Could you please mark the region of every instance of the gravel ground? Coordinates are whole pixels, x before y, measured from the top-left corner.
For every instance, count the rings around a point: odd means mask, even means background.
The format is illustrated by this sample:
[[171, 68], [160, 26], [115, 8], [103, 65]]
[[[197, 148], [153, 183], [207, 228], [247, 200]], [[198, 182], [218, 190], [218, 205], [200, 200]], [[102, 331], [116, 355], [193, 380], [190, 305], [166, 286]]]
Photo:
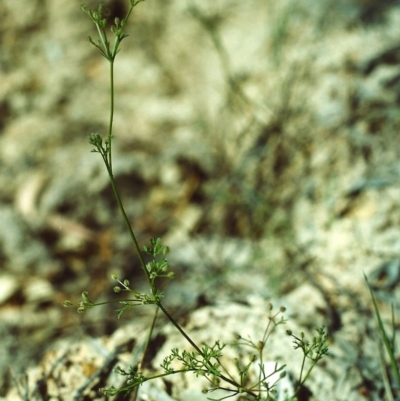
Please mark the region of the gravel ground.
[[[141, 244], [158, 235], [171, 249], [170, 260], [177, 277], [165, 288], [167, 305], [189, 330], [195, 328], [199, 337], [230, 339], [230, 334], [255, 325], [251, 335], [256, 336], [266, 303], [285, 304], [291, 326], [310, 333], [319, 324], [328, 326], [332, 354], [310, 382], [308, 400], [378, 400], [385, 399], [378, 358], [376, 326], [363, 273], [370, 276], [385, 322], [390, 322], [390, 304], [398, 312], [400, 268], [400, 171], [398, 142], [400, 122], [400, 8], [397, 1], [301, 1], [222, 0], [217, 2], [147, 0], [136, 7], [115, 66], [116, 111], [115, 118], [114, 173], [133, 227]], [[110, 367], [103, 365], [120, 341], [140, 343], [139, 332], [148, 324], [146, 312], [117, 319], [112, 307], [97, 308], [82, 316], [61, 306], [65, 298], [77, 302], [83, 289], [96, 301], [112, 297], [111, 273], [128, 278], [140, 289], [144, 287], [138, 264], [115, 203], [99, 156], [90, 152], [87, 135], [107, 132], [109, 99], [107, 63], [85, 38], [97, 33], [76, 0], [0, 2], [0, 287], [0, 395], [8, 399], [69, 399], [102, 399], [95, 384], [79, 384], [76, 380]], [[147, 399], [195, 400], [196, 387], [179, 380], [153, 391], [147, 387]], [[16, 392], [15, 383], [28, 372], [30, 390], [57, 365], [58, 377], [45, 394], [23, 397]], [[112, 18], [127, 11], [128, 0], [105, 1]], [[166, 325], [159, 326], [162, 339], [160, 353], [178, 341]], [[276, 360], [285, 360], [289, 346], [272, 345]], [[118, 341], [117, 328], [139, 327]], [[80, 374], [83, 361], [93, 364]], [[162, 355], [154, 351], [153, 367]], [[295, 378], [296, 367], [288, 368]], [[210, 325], [201, 323], [206, 315]]]

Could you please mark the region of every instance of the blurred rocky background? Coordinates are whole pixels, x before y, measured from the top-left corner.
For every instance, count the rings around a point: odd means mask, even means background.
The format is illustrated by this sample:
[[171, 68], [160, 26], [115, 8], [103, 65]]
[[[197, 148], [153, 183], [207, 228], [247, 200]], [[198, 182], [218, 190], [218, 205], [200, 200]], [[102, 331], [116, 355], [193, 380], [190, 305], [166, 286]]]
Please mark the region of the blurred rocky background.
[[[375, 289], [383, 315], [390, 320], [390, 304], [398, 314], [400, 262], [400, 2], [376, 0], [245, 0], [148, 0], [136, 6], [115, 65], [116, 111], [114, 129], [114, 171], [131, 223], [142, 246], [158, 235], [171, 248], [170, 261], [177, 278], [166, 286], [166, 303], [179, 317], [221, 301], [251, 305], [251, 296], [280, 300], [295, 323], [310, 329], [321, 323], [329, 328], [336, 364], [355, 371], [354, 382], [347, 395], [332, 395], [332, 399], [382, 400], [384, 390], [374, 348], [378, 342], [368, 289], [362, 273], [366, 273]], [[82, 291], [87, 290], [93, 300], [113, 298], [111, 274], [130, 279], [139, 289], [144, 286], [136, 257], [115, 202], [101, 158], [92, 152], [87, 138], [92, 131], [106, 135], [109, 109], [109, 74], [107, 62], [86, 39], [97, 35], [93, 24], [81, 10], [78, 0], [1, 0], [0, 9], [0, 396], [4, 396], [20, 377], [37, 364], [58, 341], [110, 335], [126, 321], [132, 321], [133, 313], [118, 321], [111, 305], [82, 315], [61, 305], [66, 298], [78, 303]], [[109, 0], [110, 18], [125, 15], [129, 0]], [[87, 5], [97, 9], [97, 2], [90, 0]]]

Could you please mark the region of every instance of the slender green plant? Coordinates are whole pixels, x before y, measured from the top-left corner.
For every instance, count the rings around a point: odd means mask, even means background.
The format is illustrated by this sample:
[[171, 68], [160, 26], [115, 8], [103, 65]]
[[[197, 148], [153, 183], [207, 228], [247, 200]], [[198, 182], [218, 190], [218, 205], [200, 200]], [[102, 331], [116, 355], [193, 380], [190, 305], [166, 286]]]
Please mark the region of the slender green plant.
[[[391, 318], [392, 334], [390, 336], [383, 322], [378, 306], [373, 290], [365, 274], [363, 274], [370, 292], [371, 298], [381, 340], [387, 356], [389, 360], [391, 378], [387, 369], [384, 356], [382, 351], [382, 347], [379, 348], [379, 359], [381, 370], [382, 379], [386, 394], [389, 400], [398, 399], [393, 395], [394, 391], [394, 387], [396, 387], [398, 392], [400, 388], [400, 371], [398, 362], [396, 361], [395, 352], [395, 346], [396, 334], [394, 312], [393, 304], [391, 307]], [[395, 383], [395, 386], [392, 384]]]
[[[294, 349], [301, 349], [303, 353], [301, 368], [296, 388], [295, 395], [297, 395], [304, 386], [312, 371], [316, 365], [324, 356], [328, 354], [329, 349], [327, 344], [328, 340], [328, 336], [325, 327], [322, 327], [316, 330], [318, 335], [314, 337], [312, 341], [307, 340], [303, 332], [300, 333], [300, 338], [294, 335], [291, 330], [287, 330], [287, 334], [293, 338]], [[311, 361], [309, 366], [306, 370], [306, 360]]]
[[[137, 366], [131, 366], [125, 369], [118, 366], [114, 370], [125, 378], [124, 385], [119, 388], [113, 386], [101, 390], [108, 396], [136, 391], [140, 385], [147, 381], [180, 373], [192, 372], [197, 376], [205, 377], [210, 386], [204, 391], [208, 393], [218, 389], [226, 391], [227, 396], [217, 399], [220, 400], [240, 394], [244, 399], [264, 401], [276, 400], [277, 394], [275, 388], [277, 381], [271, 383], [270, 377], [278, 372], [281, 379], [285, 374], [285, 365], [278, 367], [277, 363], [273, 372], [266, 372], [264, 351], [268, 338], [278, 325], [285, 323], [285, 319], [280, 315], [285, 311], [282, 307], [277, 313], [272, 313], [272, 305], [269, 309], [268, 324], [261, 340], [256, 343], [238, 337], [242, 345], [250, 346], [256, 351], [245, 364], [238, 360], [235, 364], [237, 371], [231, 372], [222, 364], [223, 351], [227, 344], [217, 341], [212, 345], [196, 343], [185, 331], [163, 305], [163, 294], [158, 285], [158, 279], [173, 278], [175, 274], [170, 271], [167, 256], [169, 249], [163, 245], [160, 238], [152, 238], [149, 246], [140, 247], [128, 218], [113, 174], [112, 151], [114, 108], [114, 63], [122, 41], [126, 36], [125, 29], [133, 8], [145, 0], [130, 0], [129, 10], [123, 19], [115, 18], [111, 28], [115, 40], [110, 42], [107, 35], [107, 14], [101, 2], [97, 10], [91, 10], [85, 5], [80, 6], [97, 28], [99, 38], [96, 42], [89, 36], [90, 43], [95, 46], [108, 61], [110, 66], [110, 113], [107, 136], [104, 140], [98, 133], [92, 133], [89, 138], [89, 142], [93, 147], [92, 152], [100, 154], [106, 168], [114, 195], [139, 260], [140, 267], [143, 271], [147, 281], [149, 289], [147, 293], [140, 292], [131, 287], [129, 280], [111, 276], [118, 284], [113, 288], [116, 293], [126, 293], [130, 295], [124, 300], [101, 302], [97, 303], [91, 300], [87, 291], [83, 292], [78, 307], [78, 312], [84, 312], [94, 307], [118, 301], [121, 306], [117, 311], [118, 318], [127, 310], [133, 307], [145, 305], [155, 305], [155, 314], [147, 336], [147, 340], [141, 363]], [[142, 368], [142, 363], [152, 336], [156, 322], [158, 311], [161, 311], [187, 342], [192, 351], [173, 348], [170, 355], [166, 356], [160, 367], [161, 371], [146, 376]], [[316, 363], [327, 353], [327, 337], [323, 328], [318, 331], [319, 336], [308, 342], [301, 333], [300, 338], [293, 336], [296, 348], [303, 350], [304, 358], [299, 383], [302, 387]], [[303, 375], [305, 359], [311, 359], [312, 363], [311, 368]], [[258, 366], [258, 374], [254, 379], [251, 367]], [[287, 395], [286, 400], [296, 400], [296, 394]], [[64, 306], [73, 306], [73, 302], [65, 301]], [[180, 366], [176, 369], [176, 362]]]

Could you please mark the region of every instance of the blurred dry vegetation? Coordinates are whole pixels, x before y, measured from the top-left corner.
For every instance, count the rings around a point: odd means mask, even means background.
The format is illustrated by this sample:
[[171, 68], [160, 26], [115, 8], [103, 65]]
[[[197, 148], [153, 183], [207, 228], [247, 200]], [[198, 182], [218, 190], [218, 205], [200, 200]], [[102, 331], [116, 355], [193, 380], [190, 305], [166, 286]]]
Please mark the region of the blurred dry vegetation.
[[[152, 236], [160, 236], [171, 249], [171, 260], [178, 277], [169, 290], [171, 306], [182, 311], [221, 296], [238, 300], [250, 291], [266, 296], [289, 294], [312, 277], [322, 276], [317, 285], [332, 297], [325, 319], [347, 307], [352, 296], [362, 293], [363, 273], [400, 257], [399, 175], [400, 171], [400, 8], [397, 1], [351, 0], [217, 0], [148, 0], [136, 7], [116, 61], [115, 174], [129, 216], [140, 243], [145, 245]], [[89, 34], [95, 38], [96, 31], [76, 0], [1, 0], [0, 5], [0, 263], [0, 371], [3, 383], [9, 382], [9, 365], [18, 373], [37, 360], [52, 341], [80, 329], [93, 335], [112, 333], [117, 323], [111, 308], [78, 318], [73, 311], [61, 308], [63, 299], [77, 300], [84, 289], [95, 299], [111, 297], [111, 272], [140, 282], [141, 276], [99, 156], [90, 152], [86, 137], [92, 132], [106, 134], [109, 102], [107, 61], [85, 40]], [[125, 15], [127, 0], [108, 0], [111, 18]], [[334, 296], [352, 293], [346, 302]], [[367, 290], [359, 303], [368, 303]], [[96, 0], [87, 4], [96, 9]]]

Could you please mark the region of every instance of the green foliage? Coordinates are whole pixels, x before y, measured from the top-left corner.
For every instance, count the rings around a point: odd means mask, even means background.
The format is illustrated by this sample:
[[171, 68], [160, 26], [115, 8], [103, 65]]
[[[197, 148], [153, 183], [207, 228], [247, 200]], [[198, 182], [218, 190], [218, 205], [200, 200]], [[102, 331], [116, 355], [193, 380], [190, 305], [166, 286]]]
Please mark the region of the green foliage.
[[123, 32], [134, 6], [146, 0], [130, 0], [130, 8], [126, 16], [121, 21], [119, 18], [115, 18], [114, 23], [111, 27], [111, 30], [115, 37], [114, 43], [112, 48], [108, 40], [106, 27], [107, 21], [107, 12], [104, 8], [104, 4], [100, 1], [97, 11], [89, 9], [85, 4], [81, 5], [81, 9], [88, 14], [89, 18], [93, 21], [97, 29], [99, 35], [99, 39], [96, 43], [90, 36], [88, 38], [91, 44], [93, 44], [108, 61], [113, 62], [120, 49], [119, 46], [123, 39], [128, 36]]
[[155, 287], [155, 280], [158, 278], [174, 278], [174, 272], [168, 272], [169, 267], [167, 259], [165, 257], [168, 252], [169, 252], [169, 248], [161, 244], [161, 238], [152, 238], [151, 241], [151, 246], [149, 247], [143, 246], [143, 251], [147, 254], [151, 256], [152, 260], [146, 264], [146, 268], [149, 274], [151, 286]]
[[[169, 249], [163, 245], [160, 238], [153, 238], [148, 246], [140, 248], [126, 213], [113, 175], [112, 152], [114, 104], [114, 61], [120, 49], [120, 43], [127, 36], [124, 31], [133, 8], [144, 0], [130, 0], [130, 9], [122, 20], [116, 18], [111, 28], [114, 38], [113, 45], [109, 42], [106, 30], [107, 22], [107, 13], [101, 2], [97, 10], [90, 10], [85, 4], [81, 7], [88, 15], [97, 28], [99, 38], [96, 42], [89, 36], [89, 40], [110, 63], [110, 114], [107, 138], [103, 139], [98, 133], [92, 133], [89, 138], [89, 142], [93, 147], [92, 152], [100, 154], [107, 170], [112, 188], [123, 219], [139, 259], [140, 265], [148, 282], [149, 292], [145, 294], [132, 288], [128, 279], [120, 279], [114, 274], [111, 278], [116, 281], [114, 292], [129, 294], [126, 299], [96, 303], [90, 299], [87, 292], [82, 292], [82, 299], [78, 305], [78, 312], [82, 313], [94, 307], [112, 302], [118, 302], [122, 307], [116, 310], [118, 318], [128, 309], [138, 306], [152, 305], [156, 307], [156, 312], [148, 334], [146, 348], [143, 354], [144, 358], [153, 333], [158, 311], [162, 312], [183, 337], [191, 348], [190, 351], [173, 348], [170, 354], [165, 357], [160, 367], [161, 371], [145, 376], [141, 364], [124, 369], [118, 366], [114, 370], [126, 380], [121, 388], [112, 387], [102, 390], [108, 397], [123, 393], [128, 393], [137, 388], [146, 381], [180, 373], [192, 373], [207, 380], [209, 385], [203, 392], [209, 393], [218, 389], [226, 392], [227, 396], [217, 399], [220, 400], [240, 394], [244, 399], [263, 401], [276, 400], [279, 395], [275, 386], [286, 375], [285, 366], [276, 364], [272, 372], [266, 369], [265, 350], [269, 338], [278, 326], [286, 322], [282, 315], [286, 308], [281, 308], [274, 314], [272, 304], [268, 308], [268, 323], [261, 339], [256, 342], [238, 335], [233, 346], [250, 348], [251, 352], [246, 361], [240, 358], [234, 360], [234, 373], [224, 366], [223, 353], [226, 345], [217, 340], [213, 345], [197, 344], [184, 330], [168, 311], [162, 302], [164, 294], [158, 287], [158, 279], [173, 278], [175, 274], [170, 271], [167, 256]], [[294, 340], [295, 349], [301, 349], [303, 353], [301, 372], [295, 394], [286, 394], [286, 400], [295, 400], [298, 392], [319, 360], [328, 353], [327, 335], [323, 327], [310, 343], [301, 332], [299, 338], [290, 333]], [[305, 368], [305, 360], [311, 360], [311, 365], [306, 372]], [[72, 302], [64, 301], [64, 307], [74, 306]]]
[[[305, 336], [303, 332], [300, 333], [300, 337], [295, 336], [289, 329], [286, 333], [293, 338], [294, 349], [301, 349], [303, 354], [301, 369], [300, 374], [298, 381], [298, 385], [296, 391], [296, 395], [304, 385], [305, 381], [307, 380], [316, 364], [326, 355], [328, 354], [328, 337], [325, 327], [320, 327], [322, 328], [316, 329], [318, 335], [314, 337], [311, 342], [305, 338]], [[311, 364], [307, 371], [305, 369], [305, 364], [307, 360], [311, 361]]]

